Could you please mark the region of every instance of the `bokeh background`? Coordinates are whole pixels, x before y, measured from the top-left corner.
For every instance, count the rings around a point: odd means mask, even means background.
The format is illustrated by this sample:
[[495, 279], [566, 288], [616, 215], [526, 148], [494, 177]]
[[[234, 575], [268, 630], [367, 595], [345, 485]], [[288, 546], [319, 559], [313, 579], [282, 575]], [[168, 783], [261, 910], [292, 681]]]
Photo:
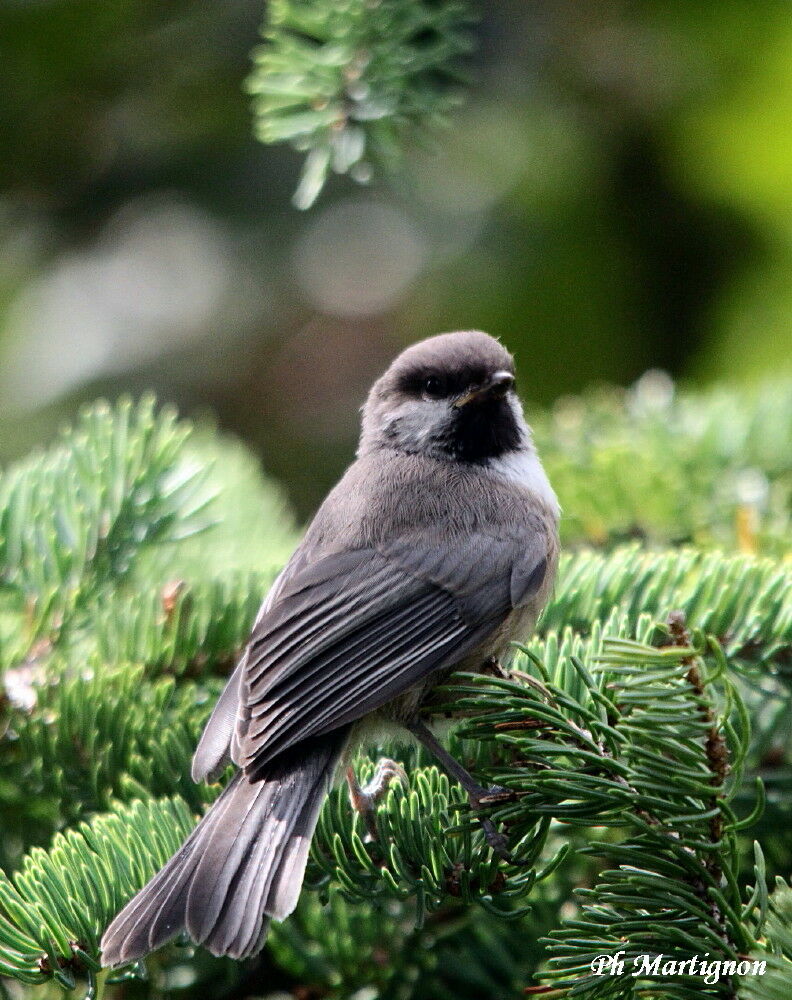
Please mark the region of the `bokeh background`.
[[44, 438], [86, 398], [152, 389], [191, 415], [207, 414], [251, 443], [268, 471], [284, 482], [301, 519], [307, 516], [350, 458], [357, 432], [357, 409], [371, 380], [404, 344], [447, 328], [480, 327], [502, 338], [515, 353], [528, 407], [542, 407], [593, 382], [630, 383], [650, 367], [691, 382], [745, 382], [791, 366], [792, 332], [792, 5], [774, 0], [611, 0], [506, 0], [482, 4], [466, 103], [445, 131], [408, 150], [400, 176], [362, 186], [336, 178], [308, 213], [289, 203], [301, 169], [299, 154], [255, 142], [244, 87], [264, 10], [262, 0], [105, 0], [4, 0], [0, 16], [0, 459], [10, 459]]

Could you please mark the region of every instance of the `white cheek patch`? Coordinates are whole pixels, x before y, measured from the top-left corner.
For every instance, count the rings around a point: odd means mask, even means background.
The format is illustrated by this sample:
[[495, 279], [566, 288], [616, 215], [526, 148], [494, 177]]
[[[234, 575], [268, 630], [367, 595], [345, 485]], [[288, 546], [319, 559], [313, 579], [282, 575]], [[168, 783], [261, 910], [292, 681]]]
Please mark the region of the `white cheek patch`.
[[[448, 459], [448, 455], [439, 447], [448, 431], [451, 417], [447, 400], [406, 400], [387, 415], [383, 423], [384, 438], [392, 444], [406, 451], [434, 455]], [[489, 460], [484, 467], [494, 475], [528, 488], [538, 495], [558, 517], [560, 510], [558, 501], [531, 442], [530, 430], [525, 422], [520, 401], [510, 394], [510, 404], [524, 444], [518, 449]]]
[[403, 403], [388, 415], [384, 424], [384, 429], [386, 438], [408, 451], [429, 451], [431, 443], [440, 440], [447, 428], [449, 419], [448, 404], [442, 400], [411, 400]]

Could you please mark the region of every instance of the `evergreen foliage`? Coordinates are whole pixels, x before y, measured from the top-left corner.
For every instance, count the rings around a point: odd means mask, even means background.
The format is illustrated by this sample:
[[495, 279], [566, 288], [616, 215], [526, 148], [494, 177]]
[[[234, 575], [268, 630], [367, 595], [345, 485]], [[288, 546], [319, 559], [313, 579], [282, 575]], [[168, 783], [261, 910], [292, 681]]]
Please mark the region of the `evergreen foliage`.
[[458, 100], [459, 60], [471, 47], [466, 29], [471, 18], [467, 0], [274, 0], [267, 5], [263, 44], [253, 54], [255, 67], [247, 85], [253, 95], [257, 138], [268, 143], [287, 141], [308, 154], [294, 201], [299, 208], [309, 208], [321, 190], [331, 169], [366, 182], [374, 164], [387, 165], [397, 159], [404, 132], [438, 124]]
[[767, 382], [739, 395], [721, 386], [696, 395], [677, 392], [667, 374], [649, 371], [630, 391], [599, 388], [582, 397], [560, 400], [550, 415], [536, 423], [536, 439], [552, 482], [564, 500], [563, 541], [605, 546], [635, 538], [651, 546], [692, 543], [698, 548], [718, 547], [778, 555], [787, 553], [792, 527], [792, 480], [788, 455], [792, 454], [792, 395], [787, 381]]
[[[239, 446], [181, 421], [149, 400], [89, 407], [52, 447], [11, 466], [0, 474], [0, 663], [5, 694], [0, 705], [0, 973], [26, 984], [31, 999], [51, 985], [106, 996], [133, 975], [135, 996], [276, 995], [277, 989], [338, 998], [516, 997], [531, 984], [556, 996], [676, 998], [703, 996], [774, 1000], [792, 965], [790, 888], [781, 883], [768, 898], [767, 880], [792, 868], [792, 733], [788, 710], [792, 667], [792, 564], [784, 556], [790, 514], [792, 415], [790, 384], [766, 387], [767, 409], [733, 390], [658, 395], [646, 380], [629, 394], [602, 391], [537, 418], [537, 437], [569, 518], [558, 586], [536, 635], [517, 651], [509, 675], [458, 675], [437, 695], [431, 713], [448, 719], [454, 752], [477, 774], [512, 791], [511, 799], [489, 808], [511, 842], [513, 864], [493, 858], [460, 790], [413, 745], [383, 748], [407, 764], [410, 786], [392, 785], [377, 809], [377, 838], [370, 839], [341, 787], [333, 791], [320, 817], [302, 900], [294, 917], [273, 929], [267, 949], [252, 966], [214, 961], [195, 949], [172, 946], [141, 966], [110, 977], [99, 968], [97, 942], [113, 914], [169, 855], [221, 787], [192, 785], [188, 765], [198, 734], [243, 642], [263, 594], [297, 538], [282, 499]], [[593, 958], [622, 949], [626, 960], [645, 952], [768, 961], [765, 977], [726, 977], [711, 985], [693, 976], [641, 981], [592, 975]], [[745, 514], [746, 497], [728, 485], [750, 476], [765, 483], [767, 501]], [[376, 748], [355, 763], [362, 780], [371, 774]]]
[[767, 916], [764, 931], [772, 951], [758, 950], [751, 957], [767, 962], [767, 974], [761, 981], [745, 979], [741, 985], [740, 994], [741, 1000], [780, 1000], [788, 995], [790, 982], [792, 982], [792, 889], [782, 878], [777, 878], [775, 890], [769, 900]]
[[0, 924], [4, 945], [0, 969], [24, 982], [41, 983], [53, 978], [67, 990], [75, 987], [74, 969], [89, 973], [89, 982], [99, 972], [98, 947], [102, 931], [125, 901], [172, 855], [192, 827], [191, 813], [180, 799], [142, 801], [98, 818], [91, 824], [82, 824], [78, 830], [57, 835], [49, 852], [34, 848], [11, 884], [5, 877], [0, 882], [0, 902], [7, 915]]

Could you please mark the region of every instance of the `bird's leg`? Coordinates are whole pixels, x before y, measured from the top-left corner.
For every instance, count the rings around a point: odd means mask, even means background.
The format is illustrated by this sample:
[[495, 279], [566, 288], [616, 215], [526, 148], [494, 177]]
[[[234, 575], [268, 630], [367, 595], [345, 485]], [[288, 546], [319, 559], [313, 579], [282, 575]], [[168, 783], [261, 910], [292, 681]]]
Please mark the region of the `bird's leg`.
[[436, 757], [446, 771], [459, 782], [468, 794], [471, 806], [475, 809], [511, 798], [513, 793], [506, 789], [499, 786], [485, 788], [479, 784], [467, 770], [444, 748], [425, 724], [419, 718], [405, 723], [405, 727]]
[[373, 776], [365, 785], [361, 786], [357, 780], [353, 767], [348, 765], [345, 773], [351, 805], [362, 817], [366, 825], [369, 839], [376, 839], [377, 834], [375, 818], [376, 807], [394, 780], [398, 780], [406, 787], [408, 783], [407, 775], [401, 764], [389, 758], [379, 758]]
[[500, 679], [510, 679], [510, 674], [502, 665], [499, 659], [494, 656], [490, 656], [484, 663], [481, 669], [482, 673], [490, 675]]
[[[501, 786], [482, 787], [472, 776], [439, 742], [426, 725], [418, 718], [405, 723], [405, 727], [432, 753], [447, 772], [456, 779], [467, 793], [471, 807], [476, 811], [488, 805], [510, 800], [514, 794]], [[508, 850], [506, 837], [496, 829], [495, 824], [487, 817], [479, 816], [486, 841], [496, 854], [505, 860], [512, 862], [512, 856]]]

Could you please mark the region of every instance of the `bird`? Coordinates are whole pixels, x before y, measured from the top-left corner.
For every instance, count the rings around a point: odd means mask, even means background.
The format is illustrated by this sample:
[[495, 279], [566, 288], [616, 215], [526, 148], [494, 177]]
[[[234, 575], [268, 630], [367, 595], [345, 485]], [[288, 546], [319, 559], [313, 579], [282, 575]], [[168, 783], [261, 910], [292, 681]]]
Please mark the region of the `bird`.
[[[480, 809], [498, 790], [484, 788], [451, 756], [419, 714], [434, 689], [457, 670], [478, 671], [509, 654], [513, 640], [529, 635], [552, 589], [559, 556], [559, 504], [540, 462], [517, 392], [513, 357], [501, 342], [480, 330], [440, 334], [408, 346], [375, 382], [362, 409], [361, 433], [355, 459], [318, 509], [300, 543], [266, 596], [243, 652], [203, 731], [191, 765], [194, 781], [216, 780], [232, 763], [237, 770], [181, 847], [112, 921], [101, 940], [102, 964], [110, 968], [136, 961], [181, 933], [216, 955], [246, 958], [262, 949], [271, 920], [285, 920], [298, 902], [311, 840], [323, 802], [343, 764], [374, 729], [397, 729], [424, 743]], [[487, 820], [483, 829], [493, 846], [503, 854], [503, 838]]]

